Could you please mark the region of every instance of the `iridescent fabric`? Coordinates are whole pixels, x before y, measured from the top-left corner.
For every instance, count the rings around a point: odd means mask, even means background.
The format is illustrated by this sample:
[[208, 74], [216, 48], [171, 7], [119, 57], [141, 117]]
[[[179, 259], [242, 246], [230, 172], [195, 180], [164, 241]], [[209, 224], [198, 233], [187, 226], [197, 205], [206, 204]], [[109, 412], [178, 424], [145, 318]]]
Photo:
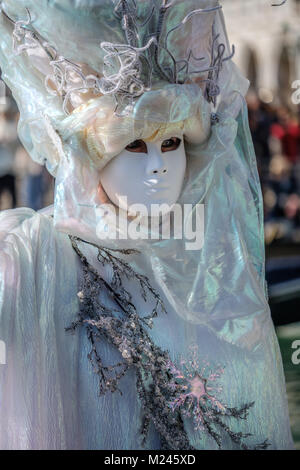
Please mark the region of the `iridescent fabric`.
[[[59, 97], [48, 94], [44, 86], [44, 73], [36, 69], [36, 58], [12, 54], [11, 29], [1, 19], [0, 57], [5, 79], [12, 88], [21, 110], [20, 135], [34, 159], [42, 162], [45, 158], [49, 170], [56, 175], [55, 206], [39, 214], [26, 208], [3, 212], [0, 217], [0, 337], [7, 345], [7, 366], [0, 366], [0, 448], [8, 449], [141, 449], [140, 430], [142, 408], [136, 390], [134, 369], [130, 369], [120, 381], [122, 396], [115, 392], [99, 397], [97, 377], [88, 359], [90, 345], [83, 330], [76, 330], [73, 335], [64, 331], [77, 317], [82, 266], [70, 243], [69, 234], [97, 244], [104, 244], [98, 235], [104, 216], [98, 197], [99, 172], [80, 142], [81, 122], [76, 112], [65, 118]], [[186, 251], [185, 240], [106, 240], [104, 245], [111, 248], [138, 248], [141, 254], [127, 255], [126, 259], [137, 272], [147, 275], [166, 305], [167, 313], [158, 315], [149, 333], [156, 344], [169, 352], [171, 360], [179, 367], [184, 362], [195, 378], [207, 363], [212, 375], [221, 365], [220, 388], [215, 389], [217, 400], [231, 408], [254, 402], [247, 419], [239, 421], [227, 417], [227, 425], [236, 432], [251, 433], [247, 440], [250, 447], [268, 439], [271, 449], [288, 449], [293, 447], [289, 424], [284, 378], [280, 353], [268, 306], [265, 277], [262, 199], [244, 97], [247, 85], [230, 61], [223, 67], [221, 85], [223, 93], [217, 110], [219, 121], [210, 128], [210, 113], [200, 88], [196, 101], [194, 84], [168, 86], [182, 98], [181, 106], [151, 107], [154, 90], [143, 95], [134, 108], [136, 121], [148, 109], [139, 131], [143, 134], [158, 122], [169, 124], [197, 116], [201, 143], [186, 141], [188, 164], [180, 204], [204, 204], [205, 220], [203, 249], [195, 251]], [[65, 57], [85, 63], [95, 70], [103, 66], [97, 45], [107, 32], [107, 40], [120, 42], [123, 38], [109, 13], [111, 1], [76, 1], [48, 2], [47, 14], [41, 12], [45, 2], [15, 0], [2, 2], [13, 19], [22, 17], [25, 2], [30, 9], [39, 30], [49, 42], [56, 41], [57, 31], [63, 31], [57, 46]], [[184, 424], [191, 445], [197, 449], [218, 449], [215, 440], [203, 429], [195, 429], [193, 418], [184, 416]], [[210, 40], [211, 23], [202, 20], [203, 29], [192, 28], [174, 42], [174, 51], [186, 46], [185, 38], [195, 42], [195, 35], [200, 34], [199, 44], [205, 49]], [[80, 249], [109, 284], [113, 272], [97, 260], [97, 250], [91, 245], [79, 242]], [[171, 28], [192, 7], [215, 5], [213, 1], [182, 2], [169, 19]], [[98, 348], [106, 365], [120, 361], [120, 355], [112, 345], [103, 340]], [[145, 303], [128, 280], [126, 286], [132, 293], [134, 302], [143, 316], [152, 312], [152, 302]], [[161, 442], [153, 425], [145, 449], [161, 449]], [[238, 449], [226, 433], [222, 431], [222, 449]], [[215, 18], [221, 35], [226, 36], [221, 15], [218, 11]], [[120, 147], [125, 146], [128, 137], [124, 131], [118, 134]], [[104, 290], [102, 301], [111, 306], [109, 297]], [[100, 16], [93, 13], [101, 3]], [[139, 1], [140, 8], [147, 2]], [[53, 20], [59, 28], [53, 29]]]

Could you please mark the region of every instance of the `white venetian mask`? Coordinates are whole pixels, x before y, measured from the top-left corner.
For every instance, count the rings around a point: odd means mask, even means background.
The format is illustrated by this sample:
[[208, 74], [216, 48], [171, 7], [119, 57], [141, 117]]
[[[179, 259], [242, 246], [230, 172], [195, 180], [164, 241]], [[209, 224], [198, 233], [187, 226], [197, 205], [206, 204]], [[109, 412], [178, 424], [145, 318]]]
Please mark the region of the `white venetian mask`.
[[[145, 206], [150, 216], [151, 213], [151, 206], [154, 204], [159, 205], [166, 204], [171, 208], [177, 201], [180, 195], [186, 170], [186, 156], [183, 135], [170, 136], [166, 135], [161, 138], [151, 142], [147, 142], [144, 140], [137, 140], [128, 145], [123, 151], [109, 162], [100, 173], [100, 182], [109, 199], [120, 208], [134, 214], [136, 211], [132, 206], [137, 204]], [[167, 212], [166, 208], [161, 212]]]

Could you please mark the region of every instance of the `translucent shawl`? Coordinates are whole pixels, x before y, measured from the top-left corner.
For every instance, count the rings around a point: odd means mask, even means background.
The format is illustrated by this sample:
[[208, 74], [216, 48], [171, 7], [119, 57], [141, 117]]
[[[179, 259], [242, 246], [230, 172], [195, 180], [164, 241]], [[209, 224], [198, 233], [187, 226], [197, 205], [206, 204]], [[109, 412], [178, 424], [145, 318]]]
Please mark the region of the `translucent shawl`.
[[[140, 97], [129, 114], [123, 118], [114, 116], [115, 103], [112, 96], [94, 96], [80, 92], [73, 98], [71, 114], [67, 118], [63, 110], [62, 97], [45, 88], [45, 77], [51, 73], [51, 63], [41, 48], [13, 51], [11, 22], [1, 17], [0, 57], [3, 78], [11, 88], [20, 110], [19, 136], [33, 159], [46, 164], [48, 169], [56, 178], [54, 222], [57, 229], [99, 244], [99, 228], [103, 214], [97, 190], [101, 167], [135, 138], [149, 136], [162, 127], [180, 123], [185, 130], [188, 166], [180, 203], [185, 204], [204, 204], [204, 248], [195, 252], [186, 250], [186, 240], [106, 240], [107, 244], [117, 246], [134, 244], [144, 255], [140, 270], [150, 269], [151, 275], [158, 281], [169, 301], [179, 315], [190, 322], [210, 324], [213, 328], [222, 329], [223, 321], [230, 319], [240, 319], [236, 324], [237, 337], [245, 335], [252, 322], [246, 324], [249, 315], [258, 315], [269, 310], [265, 293], [262, 206], [261, 193], [243, 96], [249, 83], [242, 78], [231, 60], [224, 62], [219, 77], [220, 96], [216, 108], [204, 98], [203, 75], [194, 74], [188, 84], [167, 83], [154, 74], [152, 88]], [[106, 0], [85, 1], [5, 0], [1, 6], [13, 21], [27, 18], [25, 6], [29, 9], [34, 28], [61, 56], [101, 75], [104, 65], [105, 52], [99, 46], [100, 42], [124, 43], [124, 32], [112, 11], [117, 3]], [[192, 50], [194, 59], [202, 57], [201, 69], [211, 64], [212, 26], [219, 42], [225, 44], [225, 57], [231, 55], [221, 10], [194, 15], [170, 36], [170, 49], [178, 60], [185, 57]], [[191, 1], [176, 1], [166, 14], [163, 35], [184, 19], [194, 9], [216, 7], [215, 0]], [[96, 119], [102, 122], [97, 124], [104, 160], [97, 159], [82, 137]], [[146, 16], [150, 2], [140, 1], [136, 3], [142, 18]], [[140, 27], [141, 46], [149, 33], [150, 24]], [[210, 127], [210, 111], [218, 112], [219, 122]], [[162, 3], [157, 0], [152, 3], [158, 7]], [[231, 333], [224, 331], [229, 340]]]

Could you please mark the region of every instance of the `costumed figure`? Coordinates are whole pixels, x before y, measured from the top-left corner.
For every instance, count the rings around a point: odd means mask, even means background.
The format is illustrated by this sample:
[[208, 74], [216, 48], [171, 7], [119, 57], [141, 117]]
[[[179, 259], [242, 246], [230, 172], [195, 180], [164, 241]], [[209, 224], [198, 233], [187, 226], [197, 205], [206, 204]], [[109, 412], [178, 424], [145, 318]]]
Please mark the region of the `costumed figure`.
[[[0, 61], [2, 77], [11, 89], [20, 109], [19, 135], [27, 151], [56, 178], [54, 206], [38, 212], [23, 208], [0, 213], [0, 339], [6, 343], [7, 364], [0, 367], [0, 448], [5, 449], [175, 449], [287, 449], [292, 447], [282, 362], [268, 304], [265, 274], [262, 198], [244, 98], [248, 85], [231, 60], [235, 50], [229, 46], [221, 6], [217, 0], [6, 0], [1, 2], [0, 37]], [[156, 214], [148, 211], [157, 205], [162, 210]]]

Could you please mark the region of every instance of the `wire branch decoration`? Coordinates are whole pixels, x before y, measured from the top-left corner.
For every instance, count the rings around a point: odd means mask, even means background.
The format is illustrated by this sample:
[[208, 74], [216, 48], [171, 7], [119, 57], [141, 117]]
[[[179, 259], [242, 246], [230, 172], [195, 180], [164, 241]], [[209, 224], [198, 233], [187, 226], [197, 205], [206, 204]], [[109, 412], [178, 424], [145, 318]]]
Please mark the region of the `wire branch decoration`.
[[[162, 449], [167, 450], [193, 450], [184, 425], [183, 416], [194, 421], [195, 429], [207, 434], [215, 441], [218, 447], [222, 449], [223, 437], [227, 434], [233, 443], [243, 449], [266, 449], [270, 444], [267, 439], [253, 446], [248, 444], [247, 440], [252, 434], [235, 431], [226, 423], [229, 416], [238, 422], [247, 420], [250, 409], [254, 406], [254, 402], [246, 403], [239, 407], [230, 407], [220, 401], [222, 388], [212, 383], [221, 377], [222, 371], [213, 367], [208, 375], [206, 366], [198, 348], [177, 365], [171, 361], [169, 352], [158, 346], [151, 337], [150, 331], [154, 325], [155, 318], [167, 312], [162, 299], [147, 277], [137, 272], [126, 260], [127, 256], [140, 254], [138, 250], [122, 250], [107, 248], [83, 241], [77, 237], [70, 236], [73, 249], [81, 261], [83, 276], [80, 290], [78, 294], [80, 306], [78, 317], [66, 330], [72, 332], [83, 327], [86, 331], [90, 346], [89, 360], [99, 380], [99, 395], [118, 392], [122, 395], [120, 382], [130, 368], [135, 371], [137, 392], [143, 411], [140, 433], [142, 446], [146, 444], [151, 422], [160, 436]], [[88, 260], [79, 247], [78, 243], [92, 245], [98, 251], [97, 258], [102, 266], [109, 265], [114, 273], [109, 284]], [[136, 284], [145, 303], [149, 300], [153, 302], [153, 308], [150, 314], [142, 314], [134, 304], [133, 296], [124, 285], [125, 278]], [[119, 353], [120, 359], [116, 364], [105, 365], [102, 359], [99, 346], [103, 340], [114, 346]], [[116, 306], [111, 308], [101, 295], [104, 290]], [[124, 260], [119, 255], [125, 255]]]
[[[147, 91], [151, 90], [154, 76], [172, 84], [183, 84], [191, 82], [195, 76], [200, 77], [200, 81], [205, 83], [205, 98], [216, 107], [217, 99], [221, 92], [219, 83], [221, 70], [224, 63], [234, 56], [235, 50], [233, 45], [231, 53], [227, 56], [225, 44], [221, 42], [220, 35], [216, 34], [214, 24], [212, 29], [210, 57], [196, 57], [191, 47], [185, 58], [176, 58], [169, 48], [172, 34], [183, 28], [194, 16], [211, 14], [223, 8], [219, 3], [214, 7], [192, 10], [176, 25], [163, 34], [167, 12], [173, 8], [177, 8], [174, 0], [162, 0], [160, 7], [156, 6], [153, 1], [149, 1], [149, 10], [144, 19], [140, 19], [136, 0], [111, 0], [114, 7], [114, 15], [119, 20], [124, 33], [125, 44], [118, 44], [105, 41], [101, 42], [100, 47], [104, 51], [103, 68], [100, 75], [96, 74], [85, 74], [82, 66], [60, 55], [55, 47], [43, 39], [33, 26], [30, 12], [27, 8], [27, 20], [14, 20], [9, 17], [0, 4], [1, 11], [5, 18], [13, 24], [13, 50], [18, 55], [30, 49], [42, 48], [48, 57], [52, 72], [45, 77], [45, 89], [51, 94], [61, 96], [63, 109], [67, 115], [72, 107], [72, 97], [79, 93], [86, 93], [92, 90], [97, 95], [111, 95], [115, 98], [116, 104], [115, 113], [119, 115], [127, 115], [133, 108], [135, 101]], [[140, 32], [145, 28], [154, 24], [154, 31], [145, 38], [141, 38]], [[203, 61], [209, 58], [210, 65], [202, 68], [193, 68], [192, 63]], [[281, 6], [288, 0], [284, 0], [279, 3], [273, 3], [272, 6]]]
[[[148, 41], [146, 45], [139, 48], [137, 46], [140, 40], [137, 5], [135, 0], [119, 0], [115, 8], [115, 13], [121, 22], [128, 45], [124, 45], [109, 43], [101, 43], [102, 48], [110, 48], [110, 53], [105, 57], [104, 64], [107, 71], [105, 78], [107, 83], [116, 84], [110, 88], [116, 99], [117, 109], [126, 102], [132, 108], [135, 98], [142, 95], [146, 91], [150, 89], [154, 72], [161, 79], [167, 82], [175, 84], [184, 84], [191, 80], [196, 74], [202, 76], [208, 72], [209, 76], [202, 81], [207, 81], [206, 94], [208, 101], [216, 104], [216, 95], [220, 94], [220, 89], [217, 85], [223, 62], [232, 58], [234, 54], [234, 47], [229, 57], [224, 57], [225, 51], [225, 44], [218, 45], [219, 35], [212, 37], [212, 49], [210, 66], [195, 70], [191, 66], [191, 61], [203, 61], [205, 57], [196, 58], [191, 48], [186, 58], [176, 58], [170, 50], [169, 41], [172, 34], [185, 26], [194, 16], [212, 13], [222, 9], [221, 4], [211, 8], [191, 10], [178, 24], [167, 31], [163, 40], [163, 28], [167, 11], [175, 6], [175, 2], [168, 2], [163, 0], [158, 12], [158, 19], [156, 23], [156, 30], [147, 36]], [[143, 28], [150, 23], [155, 13], [155, 7], [150, 5], [147, 17], [142, 24]], [[112, 58], [120, 60], [120, 67], [118, 73], [109, 75], [109, 71], [112, 67]], [[123, 65], [129, 63], [128, 56], [133, 59], [128, 67]], [[163, 60], [160, 59], [164, 52]], [[146, 83], [143, 77], [147, 77]]]
[[44, 82], [46, 90], [53, 95], [58, 95], [62, 97], [63, 109], [66, 114], [69, 114], [69, 107], [72, 103], [72, 95], [79, 92], [85, 93], [92, 89], [97, 93], [98, 89], [97, 83], [99, 79], [94, 75], [85, 75], [82, 70], [81, 66], [67, 59], [60, 55], [55, 47], [43, 39], [35, 29], [32, 24], [32, 20], [30, 12], [26, 7], [27, 15], [27, 19], [15, 21], [7, 15], [3, 8], [1, 8], [2, 13], [7, 20], [14, 25], [13, 36], [13, 50], [16, 55], [22, 54], [25, 51], [41, 48], [48, 57], [50, 66], [52, 69], [52, 73], [46, 76]]
[[[92, 89], [95, 94], [112, 95], [116, 101], [116, 113], [121, 110], [121, 115], [127, 114], [132, 108], [136, 99], [151, 89], [154, 75], [167, 82], [177, 84], [182, 84], [191, 81], [194, 76], [208, 74], [204, 80], [207, 82], [206, 95], [208, 101], [215, 103], [220, 90], [217, 84], [223, 62], [230, 59], [234, 53], [234, 48], [230, 57], [224, 57], [226, 45], [218, 44], [218, 36], [212, 36], [212, 49], [210, 66], [194, 70], [191, 65], [192, 61], [203, 61], [205, 57], [196, 58], [191, 48], [186, 58], [175, 58], [170, 49], [170, 39], [172, 34], [185, 26], [194, 16], [209, 14], [221, 9], [221, 5], [209, 8], [192, 10], [175, 26], [162, 37], [167, 11], [176, 7], [174, 1], [163, 0], [158, 10], [153, 2], [149, 2], [149, 11], [144, 19], [140, 20], [136, 0], [112, 0], [114, 5], [114, 13], [121, 23], [125, 40], [124, 44], [116, 44], [105, 41], [100, 44], [101, 49], [105, 52], [101, 77], [96, 74], [85, 75], [82, 66], [60, 55], [55, 47], [43, 39], [33, 26], [30, 12], [27, 8], [27, 19], [13, 21], [2, 8], [2, 14], [14, 25], [13, 38], [13, 49], [16, 54], [20, 54], [27, 50], [34, 48], [42, 48], [48, 57], [52, 72], [45, 79], [45, 86], [48, 92], [52, 94], [61, 95], [64, 113], [68, 114], [72, 104], [72, 96], [77, 93], [85, 93]], [[140, 30], [151, 24], [155, 24], [154, 31], [146, 39], [145, 43], [141, 43]]]

